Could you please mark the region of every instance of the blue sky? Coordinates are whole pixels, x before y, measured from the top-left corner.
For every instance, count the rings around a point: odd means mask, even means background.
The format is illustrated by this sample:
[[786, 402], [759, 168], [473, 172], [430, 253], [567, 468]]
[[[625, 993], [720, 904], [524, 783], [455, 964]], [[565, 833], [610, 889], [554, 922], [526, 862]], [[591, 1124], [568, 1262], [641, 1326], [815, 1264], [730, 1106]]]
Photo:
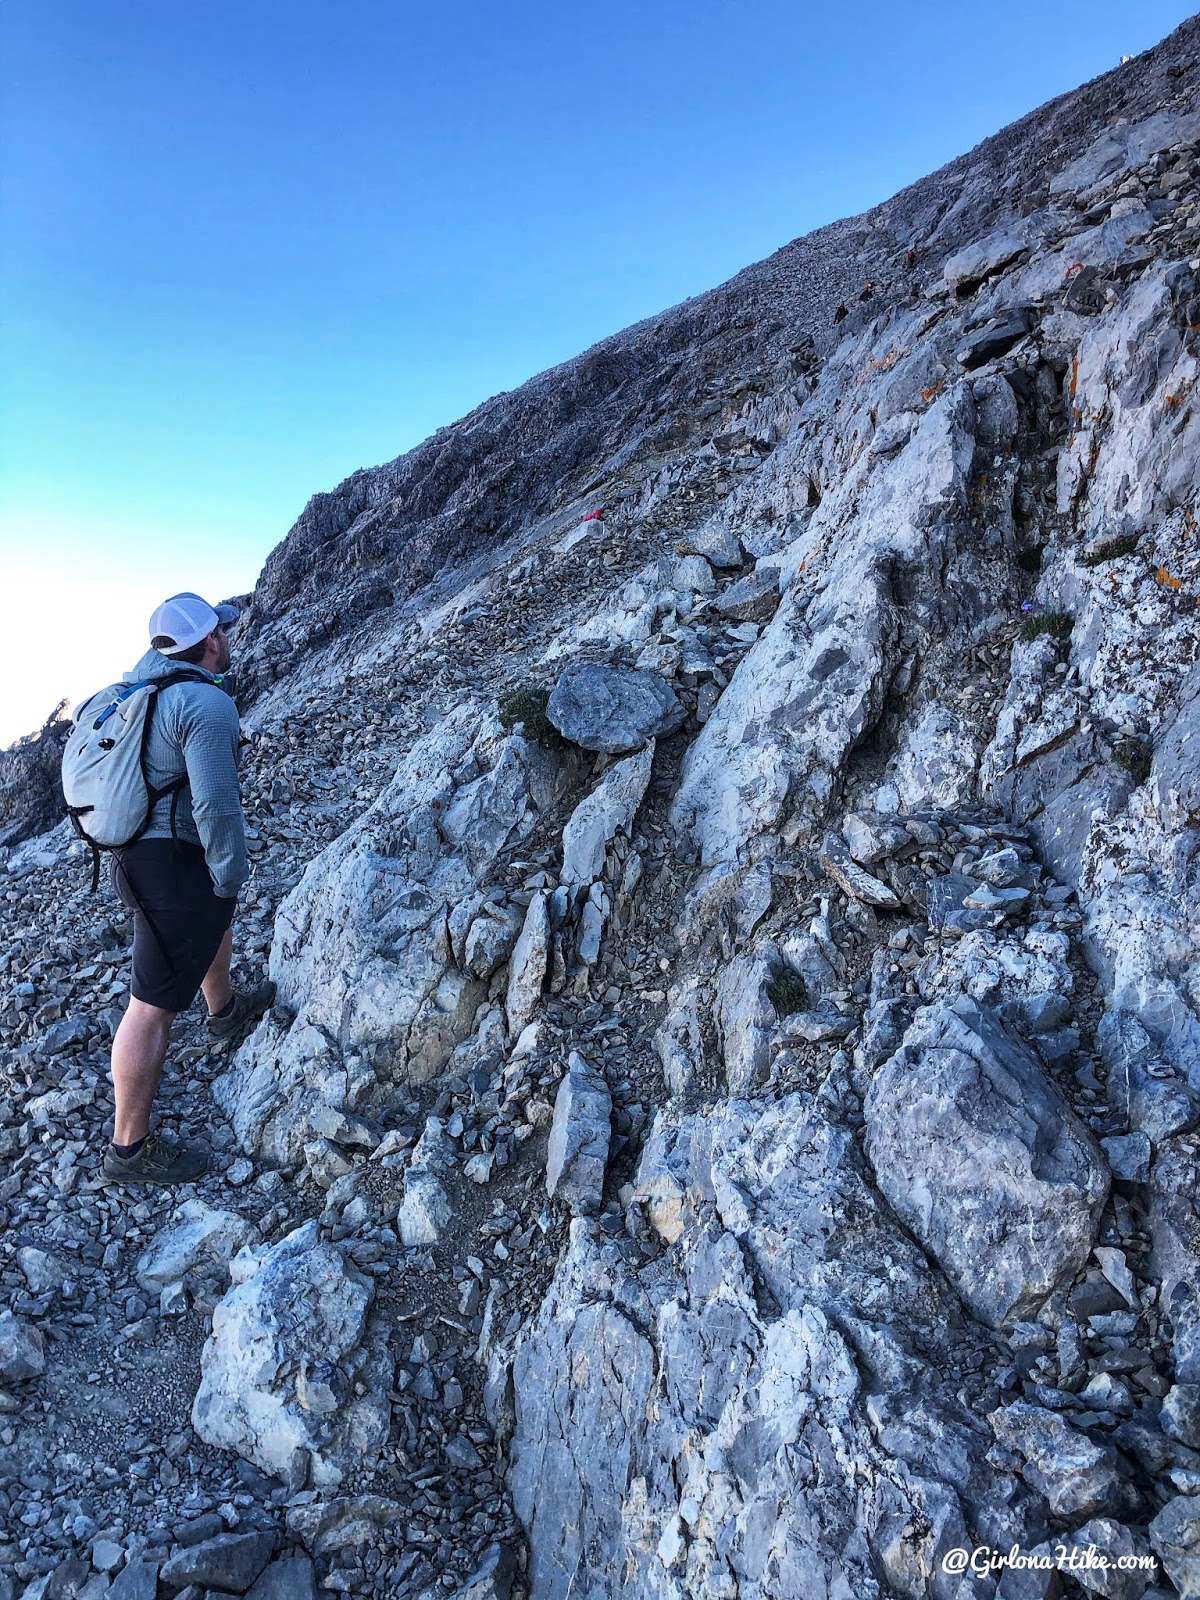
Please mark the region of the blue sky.
[[427, 9], [396, 0], [5, 0], [0, 18], [0, 557], [13, 605], [0, 639], [0, 744], [37, 725], [59, 697], [81, 698], [137, 659], [153, 604], [182, 587], [217, 596], [246, 590], [311, 493], [400, 453], [479, 403], [631, 322], [706, 289], [812, 227], [872, 205], [1039, 104], [1154, 44], [1188, 15], [1187, 4], [1124, 0], [818, 5], [777, 0], [612, 0], [584, 7], [541, 0], [455, 0]]

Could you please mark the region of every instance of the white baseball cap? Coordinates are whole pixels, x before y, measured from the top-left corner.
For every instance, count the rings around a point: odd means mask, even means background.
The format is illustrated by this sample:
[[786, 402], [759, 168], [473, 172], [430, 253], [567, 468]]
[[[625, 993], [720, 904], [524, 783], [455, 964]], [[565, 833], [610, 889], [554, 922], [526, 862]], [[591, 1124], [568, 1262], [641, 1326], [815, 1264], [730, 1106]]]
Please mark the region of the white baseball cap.
[[191, 592], [183, 592], [164, 601], [152, 614], [149, 627], [151, 641], [162, 636], [174, 642], [169, 645], [158, 647], [163, 655], [172, 656], [198, 643], [219, 626], [238, 621], [239, 611], [229, 604], [211, 605], [198, 595]]

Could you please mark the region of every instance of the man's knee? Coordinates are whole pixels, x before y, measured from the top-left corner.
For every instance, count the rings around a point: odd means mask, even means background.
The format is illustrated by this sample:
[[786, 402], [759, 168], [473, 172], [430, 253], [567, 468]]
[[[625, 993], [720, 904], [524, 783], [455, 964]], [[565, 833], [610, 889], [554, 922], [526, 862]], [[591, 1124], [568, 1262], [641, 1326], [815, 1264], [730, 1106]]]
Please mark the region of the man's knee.
[[177, 1013], [155, 1006], [131, 996], [125, 1013], [119, 1026], [143, 1034], [168, 1031]]

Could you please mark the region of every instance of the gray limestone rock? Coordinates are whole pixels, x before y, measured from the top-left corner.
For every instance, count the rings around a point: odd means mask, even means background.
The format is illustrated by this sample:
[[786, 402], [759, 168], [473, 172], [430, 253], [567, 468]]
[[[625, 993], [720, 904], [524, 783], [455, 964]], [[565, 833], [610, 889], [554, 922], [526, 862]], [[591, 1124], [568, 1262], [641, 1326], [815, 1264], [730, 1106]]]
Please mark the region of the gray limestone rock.
[[930, 807], [951, 810], [973, 798], [980, 752], [978, 730], [955, 711], [935, 701], [905, 722], [898, 751], [890, 762], [876, 801], [882, 807], [886, 800], [901, 811]]
[[248, 1590], [263, 1571], [276, 1546], [276, 1534], [269, 1532], [225, 1533], [183, 1550], [163, 1564], [159, 1574], [160, 1580], [175, 1587], [196, 1584], [223, 1591], [241, 1594]]
[[[530, 1588], [535, 1600], [566, 1600], [574, 1575], [586, 1569], [598, 1592], [662, 1597], [664, 1565], [678, 1594], [715, 1594], [732, 1558], [749, 1593], [881, 1595], [880, 1571], [896, 1593], [916, 1593], [945, 1550], [968, 1541], [957, 1489], [982, 1505], [991, 1434], [923, 1379], [904, 1347], [905, 1330], [920, 1327], [936, 1340], [954, 1320], [953, 1300], [867, 1180], [853, 1135], [826, 1122], [801, 1095], [771, 1104], [723, 1100], [683, 1120], [661, 1113], [636, 1172], [632, 1202], [673, 1249], [644, 1283], [626, 1269], [616, 1248], [579, 1220], [542, 1309], [519, 1340], [512, 1369], [516, 1424], [510, 1452], [514, 1504], [530, 1534]], [[882, 1465], [901, 1452], [906, 1470], [893, 1476]]]
[[1028, 1050], [994, 1015], [964, 998], [952, 1005], [937, 1003], [918, 1012], [900, 1050], [879, 1068], [865, 1100], [866, 1144], [881, 1189], [902, 1219], [935, 1256], [976, 1316], [995, 1328], [1033, 1315], [1056, 1287], [1070, 1281], [1088, 1256], [1108, 1189], [1108, 1172], [1097, 1146]]
[[50, 715], [38, 733], [29, 735], [0, 751], [0, 846], [10, 846], [35, 838], [53, 828], [66, 815], [61, 776], [62, 751], [72, 726], [66, 702], [62, 702]]
[[510, 1030], [515, 1036], [531, 1020], [537, 1008], [546, 979], [550, 945], [549, 894], [547, 890], [537, 890], [530, 901], [520, 935], [512, 954], [505, 1006]]
[[[750, 840], [787, 828], [797, 838], [830, 798], [841, 761], [875, 719], [885, 694], [894, 621], [889, 599], [890, 585], [878, 550], [869, 546], [853, 551], [813, 603], [793, 584], [686, 754], [679, 788], [670, 808], [671, 823], [690, 849], [698, 845], [704, 865], [735, 859]], [[920, 473], [934, 470], [923, 450], [916, 451]], [[927, 415], [920, 432], [934, 432]], [[895, 460], [902, 463], [918, 441]], [[944, 482], [944, 470], [932, 482]]]
[[1099, 1445], [1072, 1427], [1060, 1414], [1022, 1401], [992, 1411], [988, 1417], [999, 1441], [1017, 1451], [1023, 1459], [1022, 1474], [1044, 1496], [1052, 1514], [1061, 1518], [1087, 1517], [1102, 1512], [1119, 1513], [1128, 1506], [1131, 1496], [1121, 1477], [1115, 1450]]
[[674, 731], [683, 720], [683, 711], [671, 687], [655, 674], [588, 663], [567, 667], [558, 679], [547, 706], [548, 719], [568, 740], [589, 750], [618, 754], [641, 750], [649, 740]]
[[107, 1590], [106, 1600], [154, 1600], [157, 1593], [159, 1564], [135, 1558], [129, 1561], [117, 1575]]
[[710, 562], [700, 552], [660, 558], [657, 568], [658, 579], [669, 589], [683, 590], [702, 595], [712, 595], [718, 586]]
[[706, 524], [688, 536], [687, 543], [694, 552], [703, 557], [714, 567], [721, 569], [735, 568], [741, 565], [744, 555], [739, 538], [735, 532], [723, 523], [716, 522]]
[[247, 1600], [319, 1600], [315, 1568], [310, 1558], [300, 1553], [271, 1560], [247, 1592]]
[[1140, 1529], [1135, 1530], [1111, 1518], [1099, 1517], [1070, 1533], [1068, 1543], [1080, 1552], [1094, 1551], [1105, 1562], [1103, 1566], [1076, 1566], [1074, 1575], [1088, 1593], [1102, 1596], [1106, 1600], [1139, 1600], [1154, 1580], [1154, 1569], [1148, 1540]]
[[994, 318], [977, 331], [968, 335], [955, 350], [955, 357], [964, 369], [971, 370], [1006, 353], [1029, 333], [1031, 324], [1028, 311], [1023, 308], [1016, 308]]
[[460, 704], [410, 750], [379, 799], [315, 858], [279, 909], [270, 966], [282, 1003], [297, 1014], [287, 1027], [264, 1020], [214, 1089], [245, 1150], [282, 1165], [298, 1160], [320, 1109], [355, 1110], [362, 1096], [386, 1097], [388, 1086], [425, 1082], [443, 1067], [455, 1047], [469, 1036], [488, 984], [457, 963], [449, 928], [450, 910], [478, 891], [497, 859], [531, 833], [540, 814], [571, 781], [573, 764], [522, 738], [510, 736], [473, 700]]
[[730, 585], [718, 597], [716, 605], [721, 614], [738, 622], [765, 622], [775, 613], [780, 599], [780, 575], [778, 566], [758, 566], [754, 572]]
[[599, 1211], [610, 1144], [612, 1099], [602, 1074], [574, 1051], [556, 1097], [547, 1153], [546, 1184], [549, 1195], [562, 1201], [576, 1215], [592, 1215]]
[[293, 1478], [307, 1458], [316, 1487], [336, 1486], [348, 1471], [371, 1459], [387, 1437], [391, 1368], [385, 1347], [367, 1328], [367, 1313], [374, 1295], [374, 1285], [333, 1246], [319, 1243], [316, 1221], [303, 1225], [275, 1245], [243, 1250], [231, 1265], [234, 1284], [214, 1311], [212, 1333], [202, 1352], [200, 1385], [192, 1409], [192, 1425], [204, 1441], [239, 1453], [269, 1475]]
[[576, 807], [563, 830], [563, 854], [561, 882], [574, 886], [589, 885], [602, 874], [608, 845], [619, 831], [628, 838], [632, 834], [633, 822], [650, 780], [655, 746], [651, 741], [640, 752], [610, 766], [596, 786]]
[[947, 287], [953, 290], [974, 284], [1018, 258], [1031, 245], [1030, 229], [1021, 222], [1001, 226], [950, 255], [943, 266], [943, 277]]
[[1068, 162], [1050, 178], [1049, 191], [1051, 195], [1076, 193], [1085, 199], [1102, 184], [1113, 184], [1134, 166], [1139, 166], [1157, 153], [1175, 144], [1193, 141], [1200, 135], [1200, 113], [1182, 114], [1177, 111], [1160, 111], [1150, 116], [1135, 118], [1105, 129], [1081, 154]]
[[1179, 1495], [1167, 1501], [1149, 1525], [1149, 1537], [1168, 1577], [1174, 1585], [1181, 1600], [1200, 1600], [1200, 1495]]
[[849, 812], [842, 820], [842, 834], [853, 861], [863, 867], [867, 867], [894, 854], [899, 850], [912, 844], [911, 835], [891, 817], [875, 813]]
[[1148, 1183], [1150, 1176], [1150, 1167], [1152, 1150], [1151, 1143], [1145, 1132], [1139, 1131], [1126, 1135], [1101, 1138], [1101, 1146], [1114, 1178], [1130, 1183]]
[[765, 1079], [770, 1057], [771, 1036], [777, 1014], [766, 992], [775, 964], [769, 953], [747, 957], [736, 957], [725, 965], [718, 980], [713, 1015], [721, 1045], [726, 1083], [733, 1094], [751, 1094]]
[[325, 1496], [308, 1503], [290, 1505], [287, 1512], [287, 1530], [289, 1537], [300, 1542], [315, 1556], [326, 1559], [340, 1551], [381, 1542], [381, 1530], [395, 1524], [404, 1514], [404, 1507], [397, 1501], [377, 1494], [366, 1493], [352, 1496]]
[[654, 1050], [663, 1070], [665, 1080], [671, 1094], [680, 1095], [696, 1080], [704, 1055], [702, 1013], [704, 1009], [702, 985], [697, 975], [689, 975], [669, 991], [667, 1010], [654, 1035]]
[[932, 929], [965, 933], [994, 927], [1000, 919], [993, 912], [968, 909], [965, 903], [977, 886], [974, 880], [963, 873], [951, 872], [931, 879], [928, 884], [926, 901], [929, 924]]
[[[516, 903], [500, 903], [490, 899], [482, 902], [479, 914], [472, 917], [466, 927], [462, 942], [462, 964], [468, 972], [480, 979], [489, 978], [510, 955], [517, 941], [523, 922], [523, 909]], [[458, 908], [451, 914], [450, 925], [453, 939]]]
[[58, 1055], [76, 1052], [86, 1046], [91, 1033], [88, 1018], [81, 1016], [63, 1017], [52, 1024], [38, 1042], [36, 1050], [39, 1059], [47, 1060]]
[[59, 1289], [67, 1278], [71, 1277], [71, 1271], [59, 1256], [32, 1246], [21, 1246], [16, 1253], [17, 1263], [32, 1293], [38, 1295]]
[[1163, 1398], [1159, 1419], [1161, 1427], [1171, 1437], [1193, 1449], [1200, 1449], [1200, 1383], [1175, 1383]]
[[819, 857], [821, 868], [850, 897], [882, 909], [899, 910], [901, 905], [900, 899], [892, 889], [857, 865], [842, 838], [838, 834], [830, 833], [824, 837]]
[[1155, 1144], [1193, 1127], [1200, 1118], [1200, 1095], [1163, 1060], [1148, 1033], [1130, 1012], [1119, 1009], [1106, 1012], [1099, 1025], [1096, 1038], [1107, 1067], [1107, 1093], [1111, 1104], [1127, 1118], [1132, 1128], [1145, 1134]]
[[209, 1283], [224, 1283], [229, 1262], [244, 1246], [259, 1241], [258, 1229], [234, 1211], [214, 1209], [198, 1198], [185, 1200], [176, 1210], [168, 1226], [159, 1233], [137, 1261], [135, 1272], [140, 1285], [156, 1293], [169, 1285], [179, 1283], [189, 1274]]
[[[1195, 207], [1200, 18], [1169, 40], [1053, 102], [873, 211], [792, 242], [766, 261], [495, 399], [402, 457], [316, 497], [270, 558], [237, 635], [251, 875], [239, 908], [239, 944], [252, 962], [269, 946], [281, 1003], [236, 1052], [213, 1051], [199, 1015], [180, 1019], [168, 1119], [203, 1120], [208, 1077], [247, 1159], [212, 1173], [196, 1191], [217, 1207], [224, 1183], [274, 1240], [325, 1202], [305, 1249], [240, 1256], [212, 1338], [227, 1348], [229, 1440], [286, 1471], [285, 1493], [189, 1444], [157, 1400], [190, 1378], [187, 1341], [129, 1277], [160, 1244], [173, 1200], [99, 1193], [91, 1164], [108, 1108], [106, 1035], [119, 1020], [128, 919], [87, 894], [70, 828], [7, 845], [39, 763], [0, 761], [0, 1215], [5, 1296], [55, 1362], [44, 1396], [21, 1378], [0, 1383], [0, 1600], [96, 1600], [123, 1558], [114, 1593], [154, 1600], [158, 1556], [282, 1514], [334, 1593], [454, 1592], [489, 1541], [526, 1535], [518, 1589], [532, 1600], [852, 1600], [1049, 1600], [1058, 1579], [1033, 1570], [978, 1581], [943, 1570], [951, 1547], [1040, 1550], [1083, 1537], [1123, 1552], [1167, 1497], [1193, 1491], [1200, 1236], [1193, 1200], [1200, 1055], [1199, 837], [1193, 749], [1199, 288]], [[683, 738], [658, 747], [659, 786], [635, 797], [649, 749], [612, 763], [503, 731], [493, 708], [514, 688], [549, 689], [568, 662], [636, 664], [698, 725], [662, 826]], [[925, 1038], [892, 1093], [898, 1218], [862, 1158], [862, 1099], [903, 1048], [917, 1009], [965, 995], [1029, 1040], [1095, 1128], [1117, 1178], [1092, 1265], [1066, 1259], [1089, 1230], [1095, 1154], [1015, 1046]], [[564, 1209], [528, 1185], [559, 1064], [573, 1048], [604, 1066], [614, 1098], [610, 1208], [560, 1242]], [[887, 920], [821, 878], [816, 856], [827, 831], [912, 914]], [[952, 1285], [979, 1289], [1028, 1320], [1000, 1338], [980, 1326]], [[467, 1374], [480, 1354], [508, 1479], [499, 1480]], [[1191, 1510], [1165, 1529], [1179, 1587], [1196, 1591]], [[1041, 1414], [1000, 1443], [983, 1417], [1021, 1389]], [[426, 1360], [393, 1376], [386, 1344], [414, 1311]], [[1085, 1521], [1113, 1462], [1136, 1463], [1139, 1505], [1117, 1484], [1110, 1513]], [[764, 976], [801, 974], [804, 1009], [776, 1018]], [[313, 1572], [269, 1564], [255, 1584], [313, 1594]], [[1019, 638], [1023, 620], [1068, 614], [1070, 637]], [[432, 1250], [449, 1299], [416, 1311]], [[1089, 1067], [1099, 1002], [1118, 1021], [1099, 1030], [1108, 1078]], [[1141, 1580], [1132, 1572], [1083, 1585], [1125, 1600]], [[432, 1103], [448, 1140], [412, 1150]], [[275, 1271], [253, 1321], [235, 1297]], [[1150, 1156], [1152, 1256], [1137, 1193]], [[373, 1484], [380, 1470], [399, 1497], [328, 1495]], [[501, 1562], [474, 1575], [486, 1593], [508, 1581]], [[373, 1458], [394, 1393], [393, 1448]], [[1023, 823], [1037, 862], [1005, 830]]]
[[453, 1143], [448, 1137], [442, 1120], [431, 1116], [427, 1120], [405, 1175], [404, 1194], [397, 1213], [396, 1224], [403, 1244], [409, 1248], [437, 1243], [453, 1218], [453, 1208], [442, 1179], [447, 1169], [454, 1166]]
[[0, 1311], [0, 1380], [7, 1383], [24, 1381], [40, 1376], [45, 1368], [45, 1338], [40, 1329], [27, 1323], [8, 1310]]
[[1195, 1156], [1189, 1142], [1177, 1136], [1160, 1143], [1151, 1170], [1150, 1226], [1153, 1252], [1153, 1273], [1160, 1287], [1159, 1301], [1169, 1320], [1177, 1383], [1200, 1384], [1200, 1198], [1197, 1194]]
[[1181, 691], [1181, 708], [1155, 743], [1150, 779], [1157, 809], [1167, 825], [1186, 826], [1200, 817], [1200, 673], [1193, 673]]
[[[454, 1591], [451, 1600], [509, 1600], [517, 1573], [517, 1562], [512, 1550], [506, 1545], [494, 1544], [486, 1551], [482, 1560], [463, 1584]], [[444, 1600], [446, 1592], [443, 1587], [426, 1591], [420, 1600]]]

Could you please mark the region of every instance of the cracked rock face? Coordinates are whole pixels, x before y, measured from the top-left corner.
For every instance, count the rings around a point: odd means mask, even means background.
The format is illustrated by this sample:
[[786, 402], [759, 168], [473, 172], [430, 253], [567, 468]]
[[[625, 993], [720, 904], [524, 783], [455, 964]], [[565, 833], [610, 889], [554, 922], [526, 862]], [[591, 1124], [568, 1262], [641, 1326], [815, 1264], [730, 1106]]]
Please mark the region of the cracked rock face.
[[[978, 1424], [906, 1354], [899, 1331], [953, 1322], [953, 1302], [873, 1195], [853, 1143], [793, 1098], [759, 1117], [750, 1103], [727, 1102], [717, 1116], [659, 1126], [643, 1159], [633, 1194], [654, 1228], [677, 1244], [665, 1269], [637, 1278], [583, 1222], [574, 1226], [570, 1253], [535, 1324], [517, 1345], [512, 1374], [516, 1406], [511, 1455], [515, 1504], [532, 1531], [534, 1593], [565, 1597], [585, 1574], [622, 1572], [634, 1594], [710, 1593], [731, 1581], [747, 1594], [822, 1592], [882, 1594], [879, 1570], [904, 1593], [941, 1550], [964, 1538], [964, 1506], [988, 1494], [971, 1453], [987, 1448]], [[943, 1481], [949, 1459], [961, 1462], [963, 1502]], [[909, 1466], [897, 1476], [885, 1463], [898, 1445]], [[886, 1372], [892, 1391], [885, 1401], [878, 1387]], [[894, 1384], [917, 1386], [905, 1401]]]

